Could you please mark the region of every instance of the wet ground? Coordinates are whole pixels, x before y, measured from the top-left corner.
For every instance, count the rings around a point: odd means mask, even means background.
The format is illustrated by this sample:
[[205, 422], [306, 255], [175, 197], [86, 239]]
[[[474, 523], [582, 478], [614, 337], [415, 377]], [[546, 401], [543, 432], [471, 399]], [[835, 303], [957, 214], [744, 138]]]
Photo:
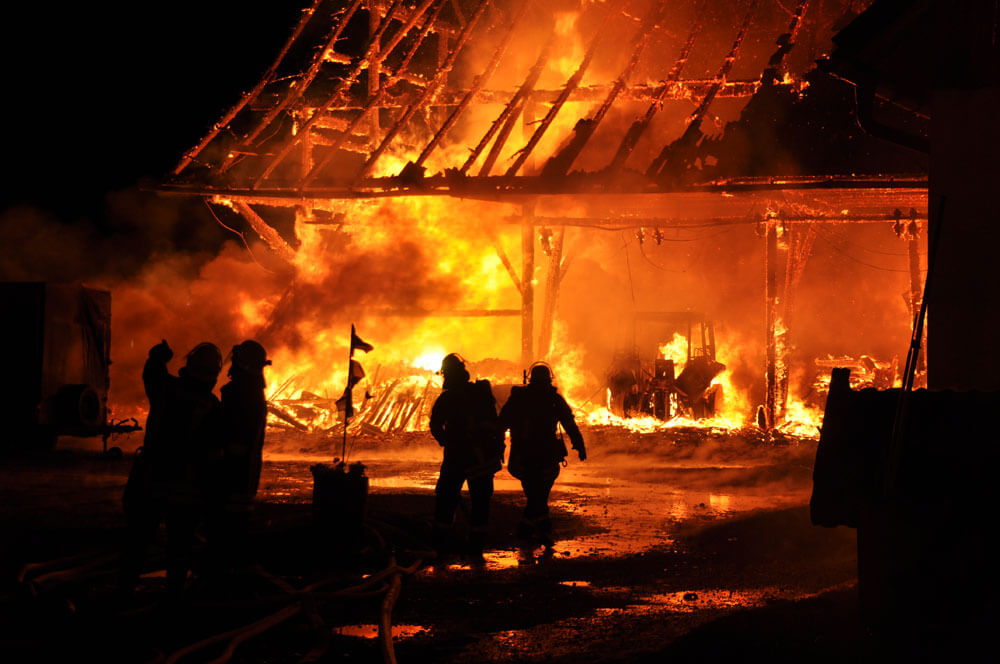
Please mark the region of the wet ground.
[[[353, 449], [351, 459], [365, 463], [371, 484], [367, 507], [369, 552], [373, 536], [384, 545], [366, 559], [339, 560], [334, 566], [369, 565], [371, 574], [383, 564], [372, 560], [392, 549], [402, 566], [422, 560], [418, 570], [406, 577], [392, 614], [396, 656], [402, 662], [515, 662], [718, 661], [764, 657], [780, 661], [856, 661], [871, 653], [857, 616], [855, 536], [853, 530], [816, 528], [808, 522], [808, 506], [815, 441], [787, 439], [769, 443], [748, 436], [687, 431], [632, 434], [610, 429], [586, 430], [591, 456], [584, 464], [572, 459], [557, 481], [551, 502], [556, 542], [551, 548], [525, 544], [513, 535], [523, 504], [519, 484], [504, 471], [498, 474], [485, 562], [479, 565], [457, 553], [440, 560], [429, 557], [426, 551], [439, 452], [423, 434], [390, 440], [362, 439]], [[43, 458], [6, 460], [0, 486], [0, 515], [7, 538], [2, 548], [6, 615], [25, 601], [15, 577], [27, 562], [115, 550], [109, 543], [122, 526], [118, 500], [129, 462], [104, 460], [78, 449]], [[294, 586], [306, 584], [322, 564], [311, 521], [312, 464], [330, 460], [322, 442], [275, 437], [263, 475], [256, 530], [262, 566]], [[162, 640], [151, 626], [109, 600], [108, 580], [96, 577], [84, 588], [43, 577], [39, 594], [52, 604], [40, 615], [69, 627], [81, 620], [103, 635], [110, 617], [126, 616], [134, 630], [131, 646], [102, 651], [136, 661], [168, 656], [185, 638]], [[331, 605], [322, 616], [329, 643], [320, 661], [379, 661], [377, 601], [362, 600]], [[303, 618], [266, 633], [236, 651], [234, 661], [299, 661], [311, 649], [316, 633]], [[162, 573], [151, 572], [137, 602], [154, 602], [162, 592]], [[103, 641], [90, 630], [81, 647], [99, 649]], [[464, 530], [464, 508], [459, 510], [456, 533]]]

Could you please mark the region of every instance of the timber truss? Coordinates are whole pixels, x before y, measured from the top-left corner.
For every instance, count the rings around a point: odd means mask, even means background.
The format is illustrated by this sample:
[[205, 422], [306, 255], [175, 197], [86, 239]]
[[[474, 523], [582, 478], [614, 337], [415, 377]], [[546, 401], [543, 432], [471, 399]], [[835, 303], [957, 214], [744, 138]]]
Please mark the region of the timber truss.
[[[816, 47], [821, 20], [806, 21], [809, 1], [712, 3], [707, 0], [608, 0], [604, 2], [521, 0], [312, 0], [266, 72], [183, 158], [160, 189], [171, 192], [254, 200], [272, 205], [302, 207], [302, 200], [415, 195], [442, 195], [505, 200], [542, 194], [645, 193], [722, 189], [730, 191], [808, 187], [925, 187], [925, 179], [847, 176], [790, 178], [731, 177], [705, 180], [699, 153], [703, 121], [713, 118], [712, 106], [727, 98], [747, 98], [769, 87], [795, 85], [789, 69], [793, 47], [800, 42]], [[558, 28], [571, 8], [579, 11], [572, 34]], [[799, 58], [809, 65], [820, 54], [807, 53]]]

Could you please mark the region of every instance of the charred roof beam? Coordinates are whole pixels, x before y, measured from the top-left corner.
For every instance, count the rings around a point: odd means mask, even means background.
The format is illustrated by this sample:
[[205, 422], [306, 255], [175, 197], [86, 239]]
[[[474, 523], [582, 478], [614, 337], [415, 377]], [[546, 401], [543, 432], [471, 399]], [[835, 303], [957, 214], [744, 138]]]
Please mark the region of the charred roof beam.
[[[642, 83], [624, 87], [618, 99], [634, 101], [658, 100], [660, 108], [665, 101], [687, 101], [700, 98], [718, 82], [714, 79], [684, 79], [671, 82], [666, 85], [651, 85]], [[749, 98], [761, 88], [759, 79], [747, 80], [734, 80], [723, 82], [715, 98]], [[606, 97], [613, 84], [579, 85], [570, 95], [568, 102], [600, 102]], [[508, 104], [511, 97], [510, 90], [480, 89], [471, 100], [471, 104]], [[469, 93], [469, 89], [442, 90], [429, 107], [454, 107], [459, 105]], [[388, 94], [378, 103], [378, 108], [398, 108], [407, 106], [413, 101], [414, 93], [405, 93], [397, 95]], [[539, 103], [555, 98], [560, 94], [560, 90], [546, 89], [531, 89], [521, 96], [526, 100]], [[343, 105], [329, 108], [327, 112], [355, 111], [364, 107], [368, 99], [357, 98], [345, 101]], [[413, 74], [401, 73], [398, 78], [420, 88], [426, 88], [428, 81]]]
[[417, 101], [410, 105], [389, 131], [375, 150], [356, 175], [355, 182], [359, 181], [366, 177], [380, 157], [402, 128], [418, 110], [424, 107], [433, 97], [443, 83], [445, 78], [452, 69], [459, 54], [468, 42], [476, 25], [492, 0], [481, 0], [475, 11], [468, 20], [446, 60], [438, 69], [434, 78]]
[[461, 169], [461, 173], [465, 174], [469, 166], [474, 162], [482, 148], [489, 140], [498, 127], [499, 132], [479, 172], [479, 177], [488, 176], [508, 139], [519, 117], [524, 111], [526, 104], [530, 103], [531, 93], [547, 63], [556, 42], [555, 33], [552, 33], [540, 53], [528, 75], [516, 94], [508, 103], [499, 117], [491, 126], [487, 133], [474, 150]]
[[582, 151], [621, 92], [626, 88], [628, 80], [635, 68], [652, 32], [663, 18], [667, 3], [658, 1], [642, 22], [634, 38], [630, 56], [625, 66], [610, 88], [602, 104], [590, 118], [580, 119], [573, 128], [573, 137], [559, 152], [548, 160], [542, 170], [542, 177], [561, 177], [566, 175], [579, 155]]
[[387, 90], [398, 80], [403, 77], [413, 58], [444, 6], [447, 0], [439, 0], [438, 6], [428, 17], [417, 37], [397, 69], [388, 79], [385, 83], [378, 88], [365, 105], [344, 130], [340, 138], [333, 141], [328, 151], [310, 170], [301, 183], [300, 188], [306, 188], [330, 162], [344, 141], [348, 140], [352, 135], [355, 129], [367, 118], [372, 110], [380, 108], [379, 102], [387, 94]]
[[778, 48], [768, 61], [768, 65], [763, 72], [761, 78], [762, 85], [769, 86], [776, 84], [781, 77], [781, 71], [786, 57], [793, 47], [802, 23], [802, 19], [808, 5], [808, 0], [800, 0], [792, 14], [792, 18], [787, 32], [780, 35], [776, 41]]
[[[678, 82], [683, 69], [687, 62], [696, 37], [700, 34], [703, 24], [699, 16], [667, 77], [653, 95], [652, 101], [643, 117], [634, 121], [620, 142], [618, 150], [606, 170], [612, 174], [619, 172], [631, 154], [640, 139], [665, 101], [679, 88]], [[691, 94], [685, 94], [683, 98], [689, 98]]]
[[215, 138], [223, 128], [227, 127], [244, 108], [253, 103], [267, 85], [271, 83], [278, 69], [291, 47], [297, 40], [323, 0], [313, 0], [312, 5], [304, 10], [301, 17], [275, 59], [255, 86], [241, 97], [239, 101], [218, 121], [212, 127], [199, 143], [186, 153], [172, 171], [175, 176], [182, 172]]
[[[526, 145], [518, 152], [513, 164], [506, 170], [505, 177], [514, 177], [526, 161], [572, 93], [578, 86], [593, 59], [598, 46], [603, 40], [607, 33], [602, 29], [598, 29], [576, 70], [567, 81], [561, 93], [553, 103]], [[601, 21], [602, 28], [612, 10], [610, 6], [606, 12], [605, 21]]]
[[[363, 0], [354, 0], [336, 23], [329, 37], [321, 48], [317, 49], [309, 66], [298, 79], [294, 80], [271, 109], [255, 124], [254, 128], [239, 141], [242, 146], [249, 146], [258, 138], [289, 105], [295, 103], [304, 93], [318, 74], [327, 53], [333, 50], [343, 31], [360, 6]], [[233, 164], [236, 157], [236, 152], [228, 154], [219, 168], [221, 173], [225, 173]]]
[[400, 175], [404, 177], [422, 178], [424, 174], [424, 163], [431, 153], [457, 121], [459, 117], [495, 72], [499, 64], [530, 5], [532, 0], [523, 0], [520, 8], [513, 18], [509, 27], [486, 67], [474, 80], [472, 85], [452, 112], [421, 152], [415, 162], [409, 162]]
[[[393, 19], [395, 13], [401, 6], [403, 0], [394, 0], [376, 30], [370, 35], [361, 55], [356, 60], [350, 72], [341, 79], [334, 91], [323, 105], [314, 111], [299, 130], [287, 139], [284, 145], [271, 160], [251, 186], [256, 189], [290, 153], [295, 148], [302, 136], [307, 135], [318, 117], [336, 104], [354, 81], [360, 72], [368, 63], [376, 53], [387, 55], [419, 19], [423, 12], [413, 12], [409, 20], [397, 31], [396, 36], [385, 48], [381, 48], [381, 40]], [[425, 0], [419, 7], [425, 12], [433, 0]]]
[[660, 177], [668, 166], [675, 175], [689, 166], [690, 154], [696, 147], [703, 135], [700, 128], [702, 121], [724, 82], [735, 61], [741, 45], [748, 31], [758, 3], [753, 1], [740, 27], [737, 35], [715, 78], [715, 83], [705, 94], [698, 106], [689, 117], [686, 128], [681, 137], [664, 147], [648, 168], [646, 173], [648, 177]]

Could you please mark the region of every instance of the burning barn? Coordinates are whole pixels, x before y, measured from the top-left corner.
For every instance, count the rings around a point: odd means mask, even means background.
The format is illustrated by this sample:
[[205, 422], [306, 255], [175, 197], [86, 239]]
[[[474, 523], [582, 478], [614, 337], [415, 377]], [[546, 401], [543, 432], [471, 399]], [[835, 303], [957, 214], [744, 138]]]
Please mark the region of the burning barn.
[[[884, 633], [890, 656], [895, 638], [926, 658], [925, 643], [982, 646], [992, 633], [997, 572], [989, 553], [1000, 358], [994, 239], [1000, 77], [995, 0], [954, 3], [818, 0], [712, 2], [705, 0], [305, 0], [274, 60], [157, 186], [159, 193], [203, 205], [237, 241], [147, 257], [115, 285], [115, 364], [110, 369], [107, 293], [43, 285], [5, 293], [24, 329], [11, 328], [28, 389], [11, 379], [4, 395], [20, 415], [55, 413], [78, 432], [104, 421], [109, 408], [141, 406], [140, 367], [148, 345], [164, 336], [179, 350], [209, 338], [222, 347], [252, 337], [267, 347], [268, 452], [263, 468], [257, 553], [287, 577], [256, 566], [246, 605], [277, 612], [235, 630], [210, 590], [200, 613], [183, 612], [193, 638], [171, 661], [204, 647], [226, 649], [295, 617], [299, 624], [247, 657], [321, 659], [331, 643], [331, 626], [316, 605], [342, 599], [329, 577], [341, 491], [324, 492], [324, 479], [343, 479], [350, 435], [368, 432], [373, 491], [348, 514], [352, 533], [362, 516], [374, 561], [343, 594], [382, 598], [377, 628], [386, 661], [393, 661], [391, 612], [406, 575], [417, 599], [397, 615], [415, 635], [414, 660], [473, 661], [694, 658], [711, 661], [794, 651], [832, 660]], [[478, 551], [489, 574], [426, 545], [439, 449], [426, 427], [442, 356], [452, 351], [467, 357], [470, 373], [490, 379], [500, 402], [536, 361], [549, 362], [595, 453], [567, 467], [552, 511], [567, 531], [557, 558], [551, 546], [527, 547], [517, 532], [522, 503], [514, 474], [497, 475], [495, 546]], [[8, 593], [11, 618], [38, 622], [25, 638], [37, 659], [45, 642], [84, 652], [72, 638], [52, 639], [51, 616], [124, 616], [108, 593], [82, 583], [53, 603], [54, 591], [107, 572], [99, 552], [67, 558], [66, 531], [90, 550], [77, 518], [100, 504], [117, 508], [120, 484], [87, 482], [52, 502], [51, 482], [20, 479], [26, 462], [7, 474], [60, 514], [55, 560], [26, 564], [18, 580], [51, 611], [21, 611], [21, 593]], [[141, 629], [120, 630], [120, 620], [78, 620], [93, 644], [125, 639], [147, 658], [165, 656]], [[860, 596], [865, 627], [845, 639], [854, 615], [831, 610]], [[772, 445], [783, 431], [815, 433], [824, 407], [821, 440]], [[347, 475], [358, 496], [369, 482], [358, 462]], [[332, 439], [343, 443], [337, 468], [309, 464], [331, 456]], [[8, 523], [25, 522], [24, 502], [9, 500]], [[319, 528], [305, 529], [311, 489]], [[347, 425], [344, 379], [357, 412]], [[107, 512], [88, 521], [105, 533]], [[8, 537], [33, 549], [39, 537]]]
[[[391, 428], [419, 426], [431, 374], [441, 356], [453, 349], [488, 364], [495, 382], [517, 382], [522, 368], [541, 358], [553, 363], [559, 383], [596, 423], [625, 415], [607, 378], [624, 339], [645, 351], [672, 343], [672, 337], [640, 339], [635, 314], [704, 311], [715, 323], [710, 360], [725, 366], [708, 379], [725, 398], [718, 406], [687, 408], [732, 427], [758, 421], [767, 429], [807, 415], [811, 388], [827, 357], [869, 355], [886, 364], [905, 343], [917, 297], [927, 205], [927, 108], [877, 94], [859, 111], [853, 84], [815, 67], [830, 51], [832, 35], [866, 6], [866, 2], [708, 3], [446, 0], [316, 0], [307, 5], [269, 68], [183, 157], [160, 191], [203, 198], [219, 221], [246, 240], [259, 235], [269, 250], [254, 257], [273, 274], [268, 291], [241, 290], [229, 312], [240, 331], [262, 337], [273, 351], [285, 422], [312, 421], [338, 397], [346, 326], [354, 320], [376, 341], [379, 373], [368, 378], [400, 393], [368, 414]], [[870, 129], [877, 126], [913, 140], [886, 142]], [[652, 363], [658, 356], [637, 378], [663, 382]], [[661, 405], [645, 410], [667, 420], [675, 411]], [[677, 378], [695, 356], [689, 352], [673, 369]]]

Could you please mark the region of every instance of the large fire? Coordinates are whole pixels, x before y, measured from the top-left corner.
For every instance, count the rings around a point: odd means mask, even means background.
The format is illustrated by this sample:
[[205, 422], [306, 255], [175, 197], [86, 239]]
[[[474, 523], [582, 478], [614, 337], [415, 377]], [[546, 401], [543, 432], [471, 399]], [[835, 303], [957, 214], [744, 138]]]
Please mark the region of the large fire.
[[[123, 297], [136, 308], [115, 334], [130, 340], [130, 357], [116, 370], [136, 372], [146, 342], [135, 330], [158, 310], [207, 300], [212, 325], [187, 327], [193, 317], [179, 315], [173, 334], [182, 346], [214, 334], [224, 344], [247, 338], [261, 339], [274, 362], [267, 377], [274, 425], [334, 433], [344, 421], [336, 406], [346, 384], [351, 323], [375, 349], [359, 358], [367, 375], [355, 388], [356, 430], [400, 431], [426, 428], [426, 413], [441, 384], [436, 372], [445, 353], [457, 352], [468, 360], [474, 373], [503, 389], [522, 380], [522, 292], [529, 283], [534, 292], [531, 359], [551, 363], [559, 386], [584, 422], [647, 431], [680, 426], [730, 430], [758, 424], [765, 346], [760, 324], [763, 280], [759, 223], [709, 224], [646, 225], [621, 223], [644, 214], [666, 219], [696, 210], [703, 219], [723, 215], [732, 202], [707, 194], [701, 199], [665, 199], [596, 201], [569, 195], [558, 200], [502, 202], [427, 195], [362, 199], [312, 198], [295, 213], [283, 266], [256, 260], [269, 250], [257, 242], [246, 245], [253, 257], [232, 246], [188, 283], [186, 303], [156, 286], [162, 275], [148, 275]], [[579, 131], [578, 120], [595, 116], [604, 94], [619, 80], [646, 87], [644, 98], [622, 96], [575, 166], [607, 161], [627, 127], [650, 106], [649, 92], [662, 86], [664, 52], [674, 58], [684, 36], [667, 31], [678, 44], [653, 41], [631, 70], [625, 61], [630, 50], [642, 51], [636, 30], [658, 4], [560, 2], [543, 34], [537, 26], [521, 25], [489, 82], [490, 90], [517, 90], [536, 57], [545, 65], [533, 89], [558, 92], [579, 74], [575, 84], [593, 90], [589, 97], [568, 98], [519, 172], [533, 175]], [[711, 358], [726, 366], [711, 382], [720, 399], [714, 411], [701, 418], [679, 409], [667, 418], [615, 416], [609, 404], [607, 374], [612, 355], [632, 333], [626, 329], [638, 311], [708, 311], [719, 324]], [[419, 160], [429, 175], [456, 168], [501, 114], [509, 97], [496, 96], [474, 103], [428, 156], [420, 151], [445, 116], [440, 109], [423, 108], [423, 123], [400, 132], [366, 167], [369, 177], [394, 177]], [[798, 436], [817, 436], [820, 404], [807, 398], [813, 375], [792, 382], [778, 407], [777, 429]], [[501, 174], [518, 159], [555, 99], [534, 97], [522, 102], [523, 114], [495, 157], [492, 174]], [[633, 154], [633, 163], [653, 157], [667, 136], [690, 121], [689, 108], [667, 110], [662, 111]], [[470, 87], [503, 40], [496, 24], [482, 48], [467, 48], [466, 62], [448, 75]], [[685, 337], [665, 330], [653, 347], [681, 373], [691, 358]], [[377, 146], [379, 135], [361, 136], [363, 131], [386, 131], [393, 114], [367, 111], [366, 121], [352, 125], [352, 138]], [[218, 194], [209, 200], [216, 210], [266, 207], [268, 202]], [[716, 62], [696, 62], [692, 75], [721, 84], [732, 74]], [[717, 128], [738, 117], [744, 102], [728, 100], [707, 115]], [[522, 264], [522, 219], [538, 215], [530, 227], [533, 259]], [[801, 94], [808, 82], [784, 70], [776, 82]], [[728, 46], [735, 34], [725, 22], [710, 27], [714, 41]], [[558, 218], [595, 219], [614, 213], [618, 225], [559, 223]], [[784, 328], [778, 319], [779, 369], [788, 378]], [[297, 111], [294, 131], [311, 131], [300, 119], [320, 111], [308, 104]], [[140, 401], [118, 388], [119, 411], [132, 409]], [[382, 63], [385, 81], [410, 80], [390, 67], [391, 57]], [[666, 13], [659, 20], [690, 27], [690, 17]], [[490, 150], [482, 150], [467, 175], [479, 174]], [[904, 306], [885, 306], [885, 315], [907, 320]], [[774, 44], [748, 42], [765, 61]], [[305, 150], [301, 165], [307, 173], [319, 158]], [[545, 36], [556, 44], [546, 59], [538, 56]], [[436, 74], [424, 70], [421, 85], [432, 91]], [[598, 44], [605, 56], [588, 61], [586, 54]], [[789, 207], [820, 206], [802, 196]], [[787, 16], [777, 15], [776, 25], [786, 26]], [[670, 82], [671, 95], [684, 87]], [[116, 382], [136, 380], [118, 373]]]

